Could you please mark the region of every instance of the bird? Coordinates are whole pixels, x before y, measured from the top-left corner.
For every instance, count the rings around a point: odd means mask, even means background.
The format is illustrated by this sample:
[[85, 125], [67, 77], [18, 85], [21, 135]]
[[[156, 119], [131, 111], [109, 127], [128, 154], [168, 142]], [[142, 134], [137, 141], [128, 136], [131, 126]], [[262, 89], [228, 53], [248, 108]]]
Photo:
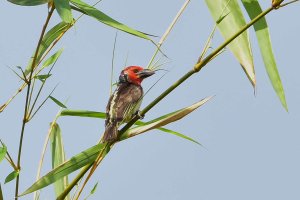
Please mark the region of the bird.
[[117, 87], [110, 97], [106, 109], [105, 131], [102, 138], [103, 142], [110, 142], [114, 141], [118, 139], [118, 129], [121, 124], [130, 121], [134, 115], [138, 114], [139, 109], [141, 105], [143, 96], [143, 89], [141, 83], [144, 79], [153, 75], [156, 72], [150, 69], [145, 69], [140, 66], [129, 66], [121, 71], [117, 85]]

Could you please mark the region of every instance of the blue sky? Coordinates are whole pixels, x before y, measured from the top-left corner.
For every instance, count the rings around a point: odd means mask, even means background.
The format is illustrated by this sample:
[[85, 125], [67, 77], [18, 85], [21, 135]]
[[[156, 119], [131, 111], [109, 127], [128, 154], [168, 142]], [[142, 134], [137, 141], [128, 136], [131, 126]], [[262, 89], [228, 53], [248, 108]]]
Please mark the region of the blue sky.
[[[285, 91], [290, 113], [285, 112], [275, 94], [265, 71], [253, 30], [250, 30], [257, 81], [257, 90], [255, 95], [252, 87], [239, 64], [228, 49], [199, 73], [183, 84], [146, 115], [145, 120], [150, 120], [164, 114], [192, 104], [206, 96], [215, 95], [214, 99], [184, 119], [166, 127], [187, 135], [199, 141], [204, 148], [177, 137], [157, 131], [152, 131], [118, 144], [105, 159], [88, 185], [83, 196], [86, 196], [95, 183], [99, 182], [97, 191], [90, 199], [101, 199], [105, 200], [122, 199], [164, 200], [168, 199], [211, 200], [226, 199], [230, 200], [299, 199], [300, 164], [299, 160], [300, 150], [300, 91], [299, 66], [300, 26], [298, 22], [299, 2], [286, 8], [275, 11], [267, 16], [272, 41], [277, 63]], [[53, 95], [62, 101], [68, 99], [67, 108], [100, 111], [104, 111], [109, 96], [110, 72], [113, 44], [116, 30], [106, 26], [88, 17], [83, 17], [63, 39], [56, 48], [64, 47], [64, 51], [54, 69], [54, 74], [46, 85], [44, 95], [50, 92], [57, 83], [59, 84]], [[8, 67], [22, 66], [26, 65], [36, 45], [47, 11], [46, 6], [30, 7], [17, 6], [1, 0], [0, 23], [2, 27], [0, 41], [0, 102], [7, 100], [21, 83]], [[204, 1], [192, 1], [161, 49], [168, 57], [163, 68], [170, 72], [146, 95], [142, 107], [145, 106], [192, 67], [198, 57], [213, 26], [213, 22]], [[134, 28], [155, 35], [161, 36], [180, 8], [184, 1], [138, 1], [134, 0], [124, 1], [102, 1], [97, 7], [112, 17]], [[34, 182], [40, 154], [49, 125], [58, 111], [58, 106], [49, 100], [45, 106], [26, 128], [22, 160], [21, 185], [22, 192]], [[66, 117], [59, 119], [65, 145], [66, 154], [68, 158], [95, 144], [104, 130], [104, 120]], [[115, 66], [114, 81], [124, 65], [147, 65], [155, 49], [154, 45], [149, 42], [118, 31], [114, 62]], [[25, 96], [22, 92], [0, 116], [0, 138], [5, 142], [12, 156], [16, 159]], [[12, 170], [6, 161], [0, 164], [0, 180], [4, 193], [5, 199], [12, 199], [14, 192], [14, 182], [3, 185], [6, 175]], [[146, 91], [164, 72], [160, 72], [143, 82]], [[42, 192], [42, 199], [53, 199], [53, 189], [51, 185]], [[49, 171], [51, 167], [50, 156], [48, 152], [42, 174]], [[215, 49], [223, 40], [217, 32], [212, 43]], [[49, 25], [53, 26], [60, 21], [56, 13]], [[267, 9], [269, 2], [263, 1], [262, 7]], [[30, 199], [30, 195], [21, 199]]]

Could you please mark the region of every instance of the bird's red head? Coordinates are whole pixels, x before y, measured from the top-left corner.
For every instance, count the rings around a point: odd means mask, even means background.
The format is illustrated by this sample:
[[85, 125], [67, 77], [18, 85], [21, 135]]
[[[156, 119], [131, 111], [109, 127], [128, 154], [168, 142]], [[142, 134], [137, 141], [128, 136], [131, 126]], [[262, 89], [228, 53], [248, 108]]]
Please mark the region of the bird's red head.
[[132, 83], [138, 85], [140, 85], [143, 79], [144, 79], [154, 74], [155, 72], [149, 69], [145, 69], [139, 66], [129, 66], [122, 70], [122, 71], [119, 78], [119, 82], [127, 82]]

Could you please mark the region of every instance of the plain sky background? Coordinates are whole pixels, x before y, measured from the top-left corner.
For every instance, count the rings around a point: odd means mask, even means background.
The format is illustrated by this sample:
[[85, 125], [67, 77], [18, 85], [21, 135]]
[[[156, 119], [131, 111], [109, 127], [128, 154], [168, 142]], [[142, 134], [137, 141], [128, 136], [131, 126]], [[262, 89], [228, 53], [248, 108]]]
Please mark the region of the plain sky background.
[[[251, 85], [238, 63], [228, 50], [173, 92], [146, 115], [145, 121], [189, 105], [207, 96], [216, 95], [214, 99], [181, 121], [166, 126], [187, 135], [199, 141], [205, 148], [177, 137], [157, 131], [152, 131], [117, 144], [103, 162], [89, 183], [82, 197], [86, 196], [95, 183], [99, 182], [97, 191], [90, 199], [112, 200], [116, 199], [145, 200], [180, 200], [184, 199], [195, 200], [241, 200], [284, 200], [300, 200], [300, 97], [299, 60], [300, 32], [299, 15], [300, 4], [298, 3], [271, 13], [267, 17], [278, 67], [285, 90], [289, 111], [285, 112], [274, 92], [265, 71], [253, 30], [250, 30], [257, 78], [257, 92], [255, 96]], [[89, 17], [83, 17], [64, 37], [56, 48], [64, 47], [64, 51], [56, 65], [43, 94], [47, 95], [58, 82], [59, 84], [53, 96], [63, 101], [69, 98], [67, 105], [70, 109], [104, 111], [109, 96], [110, 72], [113, 43], [116, 30], [104, 25]], [[15, 91], [20, 83], [18, 79], [7, 66], [12, 67], [26, 65], [36, 45], [47, 11], [46, 6], [30, 7], [17, 6], [5, 1], [0, 1], [0, 103], [5, 102]], [[213, 26], [213, 21], [204, 2], [193, 0], [189, 5], [162, 48], [170, 60], [162, 67], [170, 71], [146, 96], [142, 106], [146, 105], [191, 68], [196, 61]], [[97, 7], [115, 19], [141, 31], [161, 36], [180, 8], [184, 1], [164, 0], [141, 1], [135, 0], [118, 0], [110, 1], [104, 0]], [[49, 125], [58, 111], [58, 106], [49, 100], [39, 113], [26, 128], [22, 160], [21, 183], [21, 193], [34, 182], [40, 154]], [[104, 121], [98, 119], [66, 117], [59, 119], [64, 141], [66, 154], [68, 158], [95, 144], [104, 130]], [[118, 32], [115, 60], [115, 81], [127, 58], [127, 65], [147, 65], [155, 49], [154, 44], [122, 32]], [[23, 91], [0, 116], [0, 138], [5, 142], [12, 157], [16, 160], [25, 97]], [[6, 161], [0, 163], [0, 179], [5, 199], [13, 199], [15, 181], [4, 185], [4, 179], [12, 170]], [[54, 199], [53, 186], [48, 186], [41, 194], [41, 199]], [[143, 85], [146, 91], [163, 73], [159, 71], [156, 75], [144, 81]], [[48, 150], [43, 171], [43, 175], [51, 169], [50, 155]], [[213, 47], [217, 47], [223, 40], [218, 33], [213, 41]], [[54, 25], [61, 20], [55, 13], [50, 25]], [[271, 1], [261, 1], [263, 9], [267, 8]], [[20, 199], [32, 199], [31, 194]]]

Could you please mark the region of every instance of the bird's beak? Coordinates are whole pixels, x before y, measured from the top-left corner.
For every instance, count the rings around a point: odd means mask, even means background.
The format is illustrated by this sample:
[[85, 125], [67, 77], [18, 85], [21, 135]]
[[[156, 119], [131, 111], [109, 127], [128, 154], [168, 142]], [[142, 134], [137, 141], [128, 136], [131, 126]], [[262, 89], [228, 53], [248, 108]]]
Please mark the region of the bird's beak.
[[149, 69], [142, 69], [144, 70], [137, 72], [139, 73], [135, 73], [140, 77], [138, 78], [141, 78], [143, 79], [151, 76], [156, 73], [154, 72], [156, 71], [153, 71]]

